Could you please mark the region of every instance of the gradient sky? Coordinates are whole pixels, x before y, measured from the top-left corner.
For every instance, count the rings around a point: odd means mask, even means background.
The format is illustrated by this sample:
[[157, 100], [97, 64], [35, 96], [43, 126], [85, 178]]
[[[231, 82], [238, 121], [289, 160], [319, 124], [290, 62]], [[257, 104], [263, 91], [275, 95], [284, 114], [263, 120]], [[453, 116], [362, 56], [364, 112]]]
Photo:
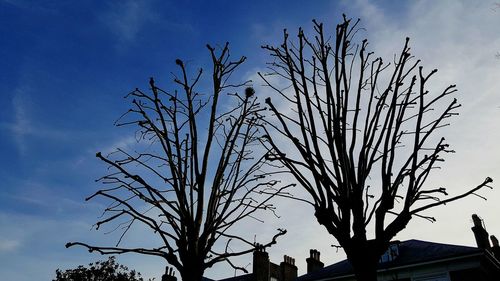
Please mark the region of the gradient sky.
[[[245, 55], [249, 60], [239, 73], [242, 79], [253, 79], [257, 88], [261, 83], [256, 74], [269, 59], [260, 46], [280, 42], [283, 27], [293, 33], [301, 26], [310, 31], [312, 18], [321, 20], [331, 32], [343, 12], [354, 18], [361, 18], [362, 36], [369, 39], [372, 50], [388, 60], [401, 49], [406, 35], [410, 37], [413, 52], [427, 70], [438, 68], [432, 84], [437, 88], [457, 83], [457, 97], [463, 105], [451, 126], [442, 131], [457, 153], [448, 157], [443, 169], [428, 181], [431, 186], [445, 186], [454, 195], [481, 182], [487, 175], [494, 179], [494, 189], [481, 191], [487, 202], [475, 196], [430, 211], [439, 220], [434, 224], [415, 218], [397, 239], [417, 239], [464, 245], [474, 245], [470, 215], [477, 212], [483, 218], [490, 233], [500, 235], [500, 148], [497, 143], [500, 138], [500, 57], [500, 7], [493, 1], [325, 1], [243, 1], [203, 0], [170, 1], [150, 0], [96, 1], [0, 0], [0, 265], [3, 281], [51, 280], [56, 268], [69, 268], [104, 258], [76, 247], [66, 250], [63, 245], [69, 241], [111, 243], [110, 237], [90, 228], [102, 211], [100, 202], [84, 202], [84, 198], [101, 187], [93, 181], [105, 172], [105, 166], [95, 158], [95, 152], [131, 145], [134, 137], [128, 131], [113, 127], [113, 122], [129, 107], [123, 96], [137, 87], [145, 89], [150, 76], [156, 77], [157, 85], [169, 87], [176, 57], [186, 60], [193, 68], [206, 65], [208, 58], [205, 43], [222, 44], [229, 40], [233, 56]], [[305, 273], [305, 259], [310, 248], [319, 249], [326, 264], [345, 258], [344, 254], [329, 246], [336, 243], [316, 222], [311, 209], [291, 202], [279, 202], [280, 219], [268, 219], [265, 224], [245, 225], [241, 230], [264, 236], [280, 226], [290, 231], [278, 245], [269, 250], [272, 261], [279, 263], [285, 253], [296, 258], [300, 274]], [[160, 278], [164, 265], [161, 259], [129, 255], [118, 257], [118, 261], [138, 270], [148, 277]], [[206, 271], [206, 276], [213, 278], [230, 277], [235, 273], [223, 265]], [[127, 238], [138, 243], [148, 238], [147, 233], [136, 233]], [[251, 262], [251, 255], [236, 260], [243, 267]], [[263, 98], [274, 94], [268, 90], [259, 88], [258, 94]]]

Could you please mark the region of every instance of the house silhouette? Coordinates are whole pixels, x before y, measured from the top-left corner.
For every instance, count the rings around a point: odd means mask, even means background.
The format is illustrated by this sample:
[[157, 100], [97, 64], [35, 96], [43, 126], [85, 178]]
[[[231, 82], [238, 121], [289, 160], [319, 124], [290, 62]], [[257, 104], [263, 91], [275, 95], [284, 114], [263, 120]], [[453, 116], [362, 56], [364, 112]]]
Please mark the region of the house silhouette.
[[[474, 226], [471, 228], [475, 237], [477, 247], [446, 244], [413, 239], [405, 241], [393, 241], [386, 252], [380, 259], [377, 270], [378, 281], [472, 281], [500, 281], [500, 249], [498, 241], [493, 235], [489, 237], [482, 220], [475, 213], [472, 217]], [[270, 262], [268, 253], [261, 247], [257, 247], [253, 254], [253, 273], [246, 274], [219, 280], [222, 281], [355, 281], [354, 271], [348, 260], [344, 260], [325, 267], [320, 258], [320, 252], [314, 249], [310, 250], [309, 256], [306, 260], [307, 266], [307, 273], [298, 277], [298, 271], [293, 258], [286, 255], [280, 265]], [[204, 281], [216, 281], [206, 277]], [[176, 281], [171, 279], [162, 279], [162, 281]]]

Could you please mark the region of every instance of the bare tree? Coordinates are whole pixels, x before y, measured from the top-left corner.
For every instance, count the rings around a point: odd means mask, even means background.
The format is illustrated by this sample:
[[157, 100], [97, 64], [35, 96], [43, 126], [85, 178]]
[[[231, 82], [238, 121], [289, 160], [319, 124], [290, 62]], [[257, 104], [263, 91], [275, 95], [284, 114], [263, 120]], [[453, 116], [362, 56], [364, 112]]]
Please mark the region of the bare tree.
[[[421, 213], [427, 210], [469, 196], [493, 181], [488, 177], [481, 184], [460, 195], [448, 197], [445, 188], [430, 188], [425, 185], [428, 176], [436, 169], [444, 154], [453, 152], [443, 138], [436, 138], [437, 130], [447, 125], [448, 118], [457, 114], [455, 110], [460, 106], [455, 99], [448, 99], [456, 90], [454, 84], [437, 93], [430, 92], [427, 88], [428, 81], [436, 72], [425, 73], [419, 62], [412, 57], [407, 40], [400, 54], [394, 57], [394, 64], [384, 64], [381, 58], [372, 59], [373, 53], [367, 51], [367, 41], [353, 43], [359, 30], [358, 21], [353, 23], [344, 16], [343, 22], [337, 26], [335, 37], [326, 36], [322, 24], [313, 20], [315, 35], [311, 41], [300, 29], [297, 41], [292, 41], [285, 30], [283, 43], [279, 46], [263, 46], [273, 58], [268, 74], [260, 74], [268, 86], [281, 96], [280, 104], [273, 103], [269, 97], [266, 101], [275, 119], [267, 123], [269, 138], [270, 159], [281, 162], [306, 192], [308, 203], [314, 207], [316, 219], [338, 242], [345, 251], [354, 269], [357, 280], [376, 280], [376, 270], [379, 258], [387, 249], [392, 238], [406, 227], [412, 217], [419, 217], [434, 221], [433, 217]], [[273, 76], [288, 82], [285, 87], [278, 87]], [[373, 229], [373, 235], [367, 234], [367, 229]]]
[[[269, 178], [273, 171], [266, 168], [267, 162], [262, 144], [262, 110], [251, 87], [246, 88], [244, 94], [230, 94], [225, 102], [220, 101], [223, 91], [247, 86], [250, 81], [239, 84], [231, 84], [230, 78], [245, 59], [231, 60], [227, 43], [221, 50], [208, 46], [213, 66], [211, 95], [203, 95], [196, 91], [202, 76], [202, 69], [193, 77], [189, 77], [186, 65], [180, 60], [175, 60], [181, 71], [174, 81], [180, 91], [168, 92], [157, 87], [151, 78], [149, 93], [137, 89], [127, 96], [132, 99], [132, 108], [117, 121], [116, 126], [138, 126], [136, 135], [142, 152], [132, 152], [121, 149], [107, 156], [97, 153], [97, 157], [109, 165], [109, 173], [98, 180], [109, 187], [100, 190], [85, 200], [102, 197], [112, 202], [104, 211], [103, 218], [95, 224], [97, 228], [105, 224], [114, 224], [121, 235], [114, 247], [96, 246], [80, 242], [68, 243], [67, 247], [79, 245], [102, 254], [120, 254], [130, 252], [161, 257], [178, 270], [183, 280], [201, 280], [205, 270], [220, 262], [227, 262], [236, 269], [242, 269], [231, 263], [230, 258], [252, 252], [256, 246], [255, 242], [234, 232], [235, 226], [247, 219], [255, 219], [256, 212], [262, 210], [275, 211], [270, 199], [285, 188], [277, 180]], [[159, 246], [148, 248], [122, 247], [122, 239], [134, 224], [141, 224], [150, 230], [161, 242]], [[279, 229], [275, 236], [259, 247], [269, 247], [287, 231]], [[234, 107], [227, 106], [232, 98]]]

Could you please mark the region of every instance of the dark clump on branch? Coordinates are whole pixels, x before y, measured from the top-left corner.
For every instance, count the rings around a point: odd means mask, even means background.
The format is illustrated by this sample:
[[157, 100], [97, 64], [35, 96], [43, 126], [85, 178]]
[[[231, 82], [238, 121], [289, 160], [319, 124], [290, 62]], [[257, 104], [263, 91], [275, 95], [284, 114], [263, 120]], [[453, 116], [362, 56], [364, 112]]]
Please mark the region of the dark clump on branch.
[[252, 97], [255, 93], [255, 90], [251, 87], [247, 87], [245, 90], [245, 96], [248, 98]]

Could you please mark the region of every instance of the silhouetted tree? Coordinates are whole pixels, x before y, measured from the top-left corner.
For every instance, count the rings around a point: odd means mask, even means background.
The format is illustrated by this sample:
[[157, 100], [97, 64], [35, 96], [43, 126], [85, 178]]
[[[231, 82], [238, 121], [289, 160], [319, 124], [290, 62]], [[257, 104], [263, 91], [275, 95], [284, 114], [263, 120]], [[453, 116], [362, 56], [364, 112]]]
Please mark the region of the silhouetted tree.
[[90, 263], [87, 267], [81, 265], [74, 269], [68, 269], [64, 271], [57, 269], [56, 272], [56, 278], [52, 281], [144, 281], [140, 273], [134, 270], [130, 270], [125, 266], [117, 263], [114, 256], [110, 256], [107, 261], [98, 261], [94, 263]]
[[[236, 225], [248, 219], [258, 219], [253, 215], [260, 210], [275, 211], [269, 200], [284, 189], [276, 180], [269, 177], [273, 172], [266, 168], [267, 162], [261, 136], [262, 110], [251, 87], [246, 88], [244, 94], [230, 93], [225, 101], [221, 101], [222, 92], [234, 88], [245, 87], [250, 81], [239, 84], [231, 84], [230, 77], [245, 60], [245, 56], [232, 62], [227, 44], [219, 51], [208, 45], [212, 66], [210, 94], [200, 94], [197, 88], [203, 73], [201, 69], [194, 77], [189, 77], [186, 65], [180, 60], [175, 60], [181, 72], [174, 80], [179, 89], [170, 93], [157, 87], [152, 78], [150, 82], [150, 94], [137, 89], [128, 95], [132, 100], [133, 107], [117, 121], [117, 126], [133, 125], [139, 128], [136, 135], [139, 142], [147, 145], [140, 147], [143, 152], [130, 152], [120, 149], [107, 156], [97, 153], [97, 157], [109, 165], [110, 173], [98, 180], [109, 187], [98, 191], [86, 200], [101, 196], [112, 202], [104, 211], [103, 218], [95, 224], [98, 229], [102, 224], [115, 223], [122, 233], [115, 247], [95, 246], [80, 242], [68, 243], [67, 247], [80, 245], [103, 254], [118, 254], [130, 252], [161, 257], [178, 270], [183, 280], [201, 280], [204, 270], [219, 262], [226, 261], [236, 269], [247, 270], [233, 265], [229, 258], [253, 252], [256, 245], [253, 241], [239, 235], [234, 232]], [[133, 224], [143, 224], [161, 241], [161, 245], [150, 248], [134, 248], [121, 246], [123, 237]], [[261, 243], [265, 247], [270, 246], [287, 231], [279, 229], [277, 234], [266, 243]]]
[[[443, 138], [435, 138], [438, 129], [448, 125], [447, 121], [459, 106], [456, 99], [448, 100], [449, 96], [456, 91], [454, 84], [437, 93], [431, 93], [426, 86], [436, 69], [426, 75], [418, 60], [413, 60], [407, 40], [400, 54], [394, 58], [394, 64], [384, 64], [381, 58], [372, 59], [373, 53], [367, 51], [367, 39], [357, 44], [353, 42], [359, 28], [344, 16], [343, 22], [337, 26], [335, 36], [331, 38], [325, 34], [322, 24], [314, 21], [315, 36], [310, 40], [300, 28], [297, 41], [291, 40], [285, 29], [283, 43], [279, 46], [263, 46], [274, 59], [269, 65], [270, 73], [260, 74], [264, 81], [281, 97], [279, 105], [269, 99], [265, 100], [276, 119], [268, 122], [270, 159], [281, 162], [310, 197], [305, 200], [314, 207], [316, 219], [338, 242], [345, 252], [354, 269], [357, 281], [376, 280], [376, 268], [380, 257], [386, 250], [392, 238], [406, 227], [412, 217], [416, 216], [433, 221], [433, 217], [421, 213], [426, 210], [463, 198], [474, 193], [492, 181], [489, 177], [479, 185], [462, 194], [445, 199], [447, 194], [444, 188], [430, 188], [425, 185], [426, 179], [438, 166], [443, 154], [452, 152]], [[278, 77], [287, 82], [281, 89], [272, 76]], [[373, 229], [373, 236], [367, 233], [368, 229]]]

